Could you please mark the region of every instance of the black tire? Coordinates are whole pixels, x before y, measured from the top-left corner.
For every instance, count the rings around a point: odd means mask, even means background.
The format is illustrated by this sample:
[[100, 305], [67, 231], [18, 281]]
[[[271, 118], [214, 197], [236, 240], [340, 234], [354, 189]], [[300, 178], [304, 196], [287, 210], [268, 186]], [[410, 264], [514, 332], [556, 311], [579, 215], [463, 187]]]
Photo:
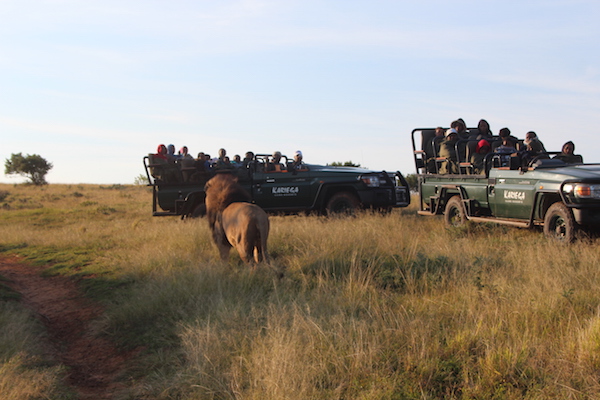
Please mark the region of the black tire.
[[331, 216], [336, 215], [350, 215], [354, 214], [356, 210], [360, 209], [360, 202], [358, 198], [353, 194], [348, 192], [338, 192], [333, 195], [328, 201], [325, 210], [327, 215]]
[[449, 199], [446, 205], [444, 213], [444, 220], [448, 226], [456, 227], [464, 225], [467, 221], [466, 214], [461, 197], [456, 195]]
[[574, 241], [577, 233], [577, 224], [571, 211], [563, 202], [555, 202], [548, 210], [544, 218], [544, 233], [547, 238], [555, 240], [559, 242], [570, 243]]

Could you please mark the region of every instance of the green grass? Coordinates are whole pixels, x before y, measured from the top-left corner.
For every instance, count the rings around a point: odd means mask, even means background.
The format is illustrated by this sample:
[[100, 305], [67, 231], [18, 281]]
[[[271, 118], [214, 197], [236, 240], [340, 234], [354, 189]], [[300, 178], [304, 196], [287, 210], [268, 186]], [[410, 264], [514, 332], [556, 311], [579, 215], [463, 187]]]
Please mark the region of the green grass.
[[[30, 263], [49, 266], [45, 273], [66, 275], [78, 280], [87, 295], [106, 305], [106, 314], [96, 322], [99, 331], [125, 349], [143, 349], [132, 363], [131, 389], [141, 398], [176, 399], [563, 399], [600, 397], [600, 264], [598, 239], [589, 238], [569, 246], [556, 246], [546, 241], [539, 231], [516, 229], [487, 224], [446, 229], [441, 218], [416, 217], [415, 208], [396, 210], [389, 216], [366, 214], [346, 219], [328, 219], [311, 216], [271, 217], [270, 251], [273, 263], [250, 271], [233, 251], [229, 265], [219, 262], [204, 220], [190, 221], [150, 217], [151, 193], [143, 186], [50, 185], [39, 192], [30, 187], [0, 187], [6, 207], [0, 210], [0, 253], [23, 255]], [[25, 363], [12, 372], [26, 380], [42, 372]], [[22, 332], [8, 335], [4, 342], [15, 341], [13, 349], [24, 348], [17, 341]], [[10, 294], [0, 298], [3, 304], [19, 309]], [[24, 356], [35, 358], [40, 352], [33, 347]], [[38, 208], [16, 207], [22, 199]], [[21, 324], [13, 310], [4, 317]], [[35, 322], [22, 330], [36, 332]], [[14, 359], [6, 357], [4, 368]], [[52, 371], [57, 381], [61, 372]]]

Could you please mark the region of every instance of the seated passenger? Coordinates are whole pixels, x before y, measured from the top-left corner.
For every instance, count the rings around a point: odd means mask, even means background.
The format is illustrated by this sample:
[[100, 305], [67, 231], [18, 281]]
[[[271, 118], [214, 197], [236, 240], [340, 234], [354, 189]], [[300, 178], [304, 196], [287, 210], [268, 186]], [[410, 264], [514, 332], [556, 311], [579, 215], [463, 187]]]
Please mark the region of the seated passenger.
[[295, 171], [300, 170], [306, 169], [306, 167], [302, 160], [303, 158], [302, 152], [298, 149], [294, 154], [294, 158], [290, 169]]
[[206, 171], [210, 171], [214, 169], [217, 159], [212, 159], [212, 158], [209, 153], [205, 153], [204, 160], [205, 158], [205, 169]]
[[470, 161], [473, 166], [473, 174], [481, 174], [485, 173], [485, 167], [484, 163], [486, 155], [491, 152], [491, 147], [488, 141], [482, 138], [477, 144], [475, 152], [471, 157]]
[[189, 179], [190, 182], [205, 182], [208, 178], [210, 176], [209, 172], [209, 167], [207, 167], [207, 158], [204, 152], [199, 152], [197, 157], [194, 161], [195, 172], [193, 172]]
[[170, 160], [168, 156], [168, 149], [164, 144], [160, 144], [157, 149], [157, 153], [152, 155], [152, 163], [151, 172], [152, 176], [158, 180], [166, 182], [175, 182], [179, 181], [179, 172], [177, 166], [172, 162]]
[[281, 159], [282, 155], [280, 151], [275, 151], [273, 154], [272, 158], [268, 164], [267, 167], [267, 172], [281, 172], [281, 171], [285, 170], [285, 166], [281, 163]]
[[583, 163], [583, 159], [581, 155], [574, 155], [575, 144], [571, 141], [567, 141], [563, 146], [560, 154], [556, 155], [553, 159], [558, 159], [568, 164], [579, 164]]
[[475, 154], [477, 145], [480, 140], [485, 139], [491, 141], [493, 135], [491, 131], [489, 123], [484, 119], [482, 119], [478, 122], [477, 131], [472, 133], [468, 137], [469, 141], [467, 144], [467, 150], [468, 148], [467, 155], [471, 156]]
[[160, 164], [161, 160], [166, 162], [168, 161], [167, 154], [167, 148], [164, 144], [160, 144], [157, 148], [157, 153], [153, 155], [154, 160]]
[[205, 153], [203, 152], [199, 152], [196, 159], [195, 160], [195, 166], [197, 171], [205, 171], [206, 168], [205, 167], [206, 160], [205, 159]]
[[171, 162], [175, 163], [176, 161], [179, 157], [176, 153], [175, 155], [175, 147], [173, 144], [169, 144], [167, 148], [167, 159]]
[[247, 168], [250, 163], [254, 160], [254, 153], [251, 151], [249, 151], [245, 153], [245, 156], [243, 160], [242, 161], [242, 167]]
[[[477, 130], [470, 132], [468, 139], [471, 140], [476, 140], [478, 141], [482, 139], [491, 139], [493, 135], [491, 131], [489, 123], [485, 119], [481, 119], [478, 123]], [[473, 147], [473, 152], [477, 143], [476, 141]]]
[[518, 139], [510, 134], [511, 132], [507, 127], [500, 129], [499, 133], [500, 141], [500, 145], [491, 148], [496, 152], [505, 153], [509, 150], [496, 151], [498, 147], [502, 147], [507, 148], [514, 149], [513, 153], [519, 150], [518, 145]]
[[516, 153], [518, 152], [513, 141], [510, 136], [507, 136], [502, 138], [501, 144], [495, 150], [496, 153], [503, 154], [511, 154]]
[[489, 123], [484, 119], [481, 119], [478, 123], [478, 137], [476, 137], [480, 140], [486, 138], [493, 137], [490, 127]]
[[218, 170], [230, 169], [234, 168], [233, 167], [230, 162], [229, 157], [226, 156], [226, 150], [222, 147], [219, 151], [219, 156], [215, 163], [214, 168]]
[[179, 151], [179, 157], [182, 159], [192, 159], [193, 161], [193, 156], [188, 152], [188, 148], [187, 146], [183, 146]]
[[195, 161], [193, 157], [189, 154], [187, 146], [183, 146], [179, 151], [179, 155], [180, 157], [177, 161], [181, 169], [184, 182], [188, 182], [195, 171]]
[[444, 161], [439, 169], [439, 174], [458, 173], [457, 162], [457, 157], [455, 145], [458, 138], [457, 130], [451, 128], [446, 131], [445, 135], [445, 139], [440, 143], [439, 154], [438, 153], [439, 158], [443, 158], [447, 159]]
[[235, 157], [234, 158], [232, 162], [231, 160], [231, 164], [235, 167], [237, 168], [242, 166], [242, 162], [241, 157], [239, 154], [237, 154], [233, 156]]
[[459, 139], [467, 139], [469, 134], [468, 130], [467, 129], [466, 124], [462, 118], [459, 118], [451, 123], [450, 128], [455, 130], [457, 134]]
[[532, 155], [538, 155], [547, 152], [543, 144], [539, 139], [534, 131], [529, 131], [526, 135], [524, 142], [526, 146], [526, 150]]

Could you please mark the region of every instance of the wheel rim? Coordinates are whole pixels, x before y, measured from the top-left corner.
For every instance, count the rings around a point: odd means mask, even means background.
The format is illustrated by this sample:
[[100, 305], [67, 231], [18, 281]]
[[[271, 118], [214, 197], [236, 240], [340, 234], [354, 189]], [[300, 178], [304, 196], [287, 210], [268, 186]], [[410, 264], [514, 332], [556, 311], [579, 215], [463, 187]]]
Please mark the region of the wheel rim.
[[553, 222], [553, 231], [556, 237], [562, 239], [566, 237], [567, 233], [567, 224], [565, 220], [560, 216], [556, 216]]
[[460, 225], [462, 222], [462, 218], [461, 211], [456, 207], [452, 207], [450, 211], [449, 209], [450, 214], [449, 218], [451, 225], [456, 226]]
[[347, 203], [344, 201], [335, 202], [331, 210], [334, 213], [348, 213], [351, 208], [348, 203]]

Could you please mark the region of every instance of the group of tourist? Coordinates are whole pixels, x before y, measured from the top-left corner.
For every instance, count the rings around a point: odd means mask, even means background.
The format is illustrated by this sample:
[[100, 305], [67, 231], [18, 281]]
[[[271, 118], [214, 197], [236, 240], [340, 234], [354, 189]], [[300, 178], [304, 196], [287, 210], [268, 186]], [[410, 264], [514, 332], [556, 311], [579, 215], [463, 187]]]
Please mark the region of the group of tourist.
[[[224, 148], [219, 149], [217, 158], [212, 158], [209, 153], [199, 152], [196, 158], [189, 154], [188, 146], [183, 146], [176, 154], [174, 144], [166, 145], [160, 144], [157, 149], [157, 153], [152, 155], [153, 160], [151, 164], [152, 175], [158, 179], [175, 182], [181, 180], [176, 177], [181, 172], [183, 181], [188, 182], [200, 181], [208, 173], [223, 170], [235, 170], [239, 168], [247, 168], [250, 163], [257, 160], [255, 154], [251, 151], [246, 152], [243, 160], [238, 153], [231, 160]], [[276, 150], [271, 157], [263, 157], [260, 161], [264, 166], [266, 172], [298, 171], [305, 169], [302, 152], [298, 149], [294, 154], [293, 160], [286, 165], [282, 163], [282, 153]], [[160, 163], [160, 168], [155, 167]]]
[[[464, 120], [459, 118], [451, 123], [450, 128], [446, 130], [440, 127], [435, 129], [435, 136], [429, 148], [430, 153], [433, 157], [436, 141], [440, 144], [434, 156], [436, 160], [441, 161], [438, 165], [435, 160], [428, 160], [428, 171], [443, 174], [459, 172], [459, 160], [468, 160], [473, 173], [480, 174], [485, 172], [484, 162], [487, 155], [492, 152], [501, 155], [505, 160], [513, 154], [518, 154], [527, 159], [532, 159], [536, 157], [542, 157], [549, 158], [544, 145], [534, 131], [527, 132], [523, 141], [511, 135], [511, 131], [507, 128], [501, 128], [497, 136], [493, 135], [489, 124], [485, 119], [481, 119], [478, 124], [477, 129], [472, 132], [468, 130]], [[583, 158], [579, 155], [574, 154], [575, 146], [573, 142], [569, 141], [563, 145], [561, 153], [552, 157], [569, 164], [583, 163]], [[458, 140], [468, 140], [463, 148], [456, 146]]]

